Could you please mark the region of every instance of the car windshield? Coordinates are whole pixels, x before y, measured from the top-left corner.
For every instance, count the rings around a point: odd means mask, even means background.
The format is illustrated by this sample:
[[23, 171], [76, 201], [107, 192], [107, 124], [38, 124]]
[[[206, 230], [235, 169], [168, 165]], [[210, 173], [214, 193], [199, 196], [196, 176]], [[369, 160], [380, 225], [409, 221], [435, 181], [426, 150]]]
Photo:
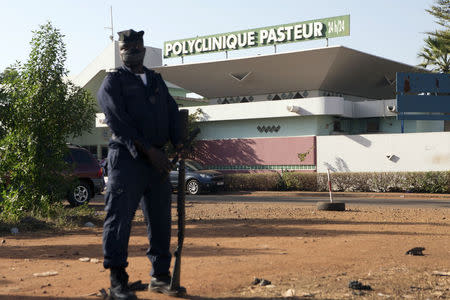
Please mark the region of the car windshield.
[[204, 168], [201, 164], [195, 161], [191, 160], [186, 160], [185, 162], [186, 166], [195, 171], [203, 170]]
[[90, 164], [94, 161], [93, 160], [88, 151], [84, 150], [71, 148], [70, 151], [75, 162], [79, 164]]

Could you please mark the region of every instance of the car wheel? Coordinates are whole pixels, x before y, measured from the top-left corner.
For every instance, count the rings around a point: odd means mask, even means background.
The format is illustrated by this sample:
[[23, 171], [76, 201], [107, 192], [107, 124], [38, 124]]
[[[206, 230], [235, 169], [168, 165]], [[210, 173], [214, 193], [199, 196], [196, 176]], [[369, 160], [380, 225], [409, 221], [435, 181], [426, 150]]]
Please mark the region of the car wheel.
[[91, 191], [88, 182], [84, 181], [81, 181], [72, 189], [68, 198], [70, 205], [74, 207], [79, 206], [85, 203], [89, 203], [89, 202], [91, 198]]
[[200, 186], [198, 181], [194, 179], [190, 179], [186, 184], [186, 189], [189, 195], [195, 195], [199, 194], [200, 190]]

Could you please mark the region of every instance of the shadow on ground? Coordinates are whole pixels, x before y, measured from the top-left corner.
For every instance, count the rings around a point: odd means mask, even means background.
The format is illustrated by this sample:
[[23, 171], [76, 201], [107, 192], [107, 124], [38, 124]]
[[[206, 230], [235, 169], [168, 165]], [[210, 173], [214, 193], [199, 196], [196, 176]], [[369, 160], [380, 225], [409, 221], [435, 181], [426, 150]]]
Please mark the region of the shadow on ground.
[[[96, 299], [101, 299], [99, 298], [90, 296], [88, 297], [62, 297], [40, 296], [22, 296], [4, 295], [0, 295], [0, 300], [44, 300], [42, 299], [51, 300], [73, 300]], [[242, 299], [249, 300], [257, 300], [278, 299], [287, 299], [284, 297], [244, 297], [221, 297], [215, 298], [211, 297], [193, 296], [188, 295], [183, 299], [200, 300], [207, 300], [211, 299], [220, 300], [238, 300]], [[298, 300], [307, 299], [311, 298], [295, 297], [290, 297], [289, 299]], [[177, 298], [180, 299], [182, 298]]]

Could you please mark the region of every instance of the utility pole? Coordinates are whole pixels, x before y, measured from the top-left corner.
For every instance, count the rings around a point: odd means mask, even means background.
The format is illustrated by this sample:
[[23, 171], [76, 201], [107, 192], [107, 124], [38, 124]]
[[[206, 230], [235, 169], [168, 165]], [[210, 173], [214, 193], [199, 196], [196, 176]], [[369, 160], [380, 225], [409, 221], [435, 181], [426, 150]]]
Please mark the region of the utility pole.
[[112, 6], [110, 6], [110, 27], [103, 27], [106, 29], [110, 29], [111, 31], [111, 35], [109, 37], [112, 42], [114, 42], [114, 32], [113, 21]]

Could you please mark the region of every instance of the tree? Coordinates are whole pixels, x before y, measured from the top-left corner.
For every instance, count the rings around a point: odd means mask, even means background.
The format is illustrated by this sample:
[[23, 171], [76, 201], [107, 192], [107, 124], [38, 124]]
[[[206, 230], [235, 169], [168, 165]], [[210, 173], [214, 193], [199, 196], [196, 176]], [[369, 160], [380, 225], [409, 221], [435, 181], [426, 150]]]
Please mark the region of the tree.
[[67, 173], [69, 166], [64, 162], [63, 157], [67, 151], [66, 139], [79, 136], [93, 127], [95, 114], [94, 100], [90, 94], [67, 79], [68, 72], [65, 68], [66, 51], [62, 33], [49, 22], [33, 32], [29, 59], [25, 64], [17, 63], [4, 71], [0, 76], [0, 177], [7, 177], [9, 184], [0, 188], [4, 200], [0, 202], [0, 211], [17, 216], [25, 212], [39, 213], [44, 216], [50, 212], [52, 203], [59, 201], [64, 197], [69, 179]]
[[450, 69], [450, 58], [448, 48], [448, 44], [444, 42], [443, 38], [429, 36], [425, 41], [426, 45], [418, 56], [422, 58], [423, 62], [419, 65], [426, 68], [431, 66], [433, 71], [443, 73], [449, 73]]
[[447, 42], [447, 46], [449, 41], [450, 35], [450, 0], [436, 0], [436, 5], [433, 5], [430, 10], [425, 10], [432, 15], [437, 18], [436, 23], [445, 28], [443, 30], [439, 30], [435, 32], [429, 32], [428, 34], [435, 37], [439, 37], [444, 38]]
[[450, 60], [449, 56], [450, 42], [450, 0], [436, 0], [436, 4], [426, 11], [438, 19], [435, 22], [444, 28], [426, 34], [430, 35], [425, 40], [425, 45], [422, 51], [417, 55], [424, 61], [419, 65], [426, 68], [431, 67], [433, 71], [437, 72], [448, 73], [450, 68]]
[[[188, 126], [187, 133], [188, 137], [191, 136], [194, 131], [198, 128], [199, 128], [198, 123], [202, 118], [202, 116], [204, 113], [199, 107], [196, 111], [188, 116]], [[184, 144], [184, 149], [183, 151], [187, 156], [192, 155], [195, 146], [196, 138], [195, 138], [187, 144]], [[171, 144], [167, 144], [166, 147], [166, 151], [169, 157], [171, 157], [175, 156], [176, 152], [175, 148]]]

